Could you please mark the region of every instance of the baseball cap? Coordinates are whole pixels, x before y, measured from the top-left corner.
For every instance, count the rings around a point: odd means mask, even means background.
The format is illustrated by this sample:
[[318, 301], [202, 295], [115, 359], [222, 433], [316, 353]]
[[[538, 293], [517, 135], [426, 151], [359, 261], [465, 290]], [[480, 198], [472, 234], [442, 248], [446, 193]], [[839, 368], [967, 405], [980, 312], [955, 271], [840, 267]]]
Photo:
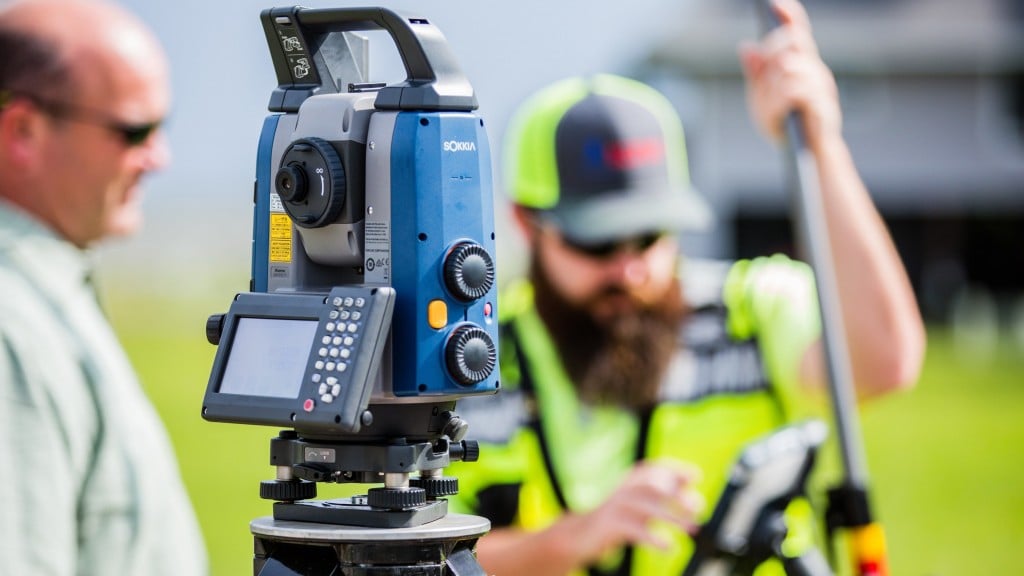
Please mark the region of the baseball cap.
[[689, 182], [683, 127], [673, 107], [663, 95], [643, 83], [622, 77], [606, 74], [562, 80], [532, 95], [514, 114], [507, 133], [505, 170], [510, 198], [518, 204], [537, 210], [560, 229], [562, 234], [579, 245], [597, 244], [649, 233], [704, 229], [712, 220], [707, 203], [693, 190]]

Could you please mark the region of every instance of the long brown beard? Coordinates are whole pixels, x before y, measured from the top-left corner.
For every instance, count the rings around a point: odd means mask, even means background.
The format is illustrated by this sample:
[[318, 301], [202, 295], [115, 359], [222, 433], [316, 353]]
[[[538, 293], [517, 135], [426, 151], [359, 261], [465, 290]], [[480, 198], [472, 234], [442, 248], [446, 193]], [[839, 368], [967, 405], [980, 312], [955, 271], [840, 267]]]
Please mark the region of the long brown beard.
[[[534, 285], [536, 307], [557, 346], [567, 373], [573, 382], [582, 401], [591, 404], [609, 404], [640, 410], [653, 406], [657, 400], [661, 381], [678, 346], [680, 325], [687, 312], [679, 283], [674, 283], [669, 291], [655, 306], [643, 307], [639, 303], [635, 311], [606, 320], [597, 320], [584, 305], [578, 306], [566, 301], [543, 272], [538, 260], [541, 255], [534, 253], [530, 267], [530, 278]], [[610, 288], [598, 297], [622, 293], [618, 288]]]

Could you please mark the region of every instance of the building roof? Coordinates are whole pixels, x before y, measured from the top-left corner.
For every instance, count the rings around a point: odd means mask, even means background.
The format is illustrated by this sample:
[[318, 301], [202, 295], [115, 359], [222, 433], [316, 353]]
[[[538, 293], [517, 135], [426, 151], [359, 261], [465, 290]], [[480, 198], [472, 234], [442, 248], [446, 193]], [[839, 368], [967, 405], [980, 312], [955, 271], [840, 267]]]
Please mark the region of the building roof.
[[[805, 0], [823, 58], [839, 74], [1006, 74], [1024, 72], [1024, 2], [1015, 0]], [[695, 75], [739, 74], [736, 47], [741, 41], [755, 39], [759, 31], [753, 0], [696, 0], [680, 9], [679, 23], [665, 39], [656, 44], [649, 58], [649, 64], [682, 68]]]

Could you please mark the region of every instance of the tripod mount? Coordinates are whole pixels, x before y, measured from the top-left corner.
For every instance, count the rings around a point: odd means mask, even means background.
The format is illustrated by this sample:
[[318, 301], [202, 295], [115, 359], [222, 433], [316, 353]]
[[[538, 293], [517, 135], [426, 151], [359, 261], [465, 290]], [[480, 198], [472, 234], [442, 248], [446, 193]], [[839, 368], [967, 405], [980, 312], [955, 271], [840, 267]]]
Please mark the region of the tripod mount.
[[[277, 479], [261, 483], [261, 498], [275, 500], [272, 517], [260, 518], [249, 524], [255, 540], [254, 576], [342, 574], [349, 575], [484, 575], [472, 552], [478, 538], [490, 528], [487, 519], [449, 513], [445, 497], [458, 493], [457, 478], [443, 476], [443, 467], [454, 461], [475, 461], [480, 453], [476, 442], [463, 439], [468, 425], [450, 410], [454, 402], [435, 404], [403, 404], [383, 406], [367, 413], [384, 417], [373, 425], [388, 429], [388, 422], [426, 421], [441, 434], [414, 440], [392, 436], [377, 438], [306, 438], [297, 431], [285, 430], [270, 442], [270, 460], [277, 470]], [[371, 488], [363, 496], [315, 501], [317, 482], [372, 483], [382, 481], [384, 486]]]
[[329, 575], [364, 576], [482, 576], [486, 574], [476, 561], [473, 551], [477, 539], [489, 530], [489, 521], [480, 517], [456, 514], [448, 514], [439, 520], [408, 528], [378, 529], [279, 520], [267, 517], [256, 519], [249, 524], [255, 540], [254, 576], [306, 576]]

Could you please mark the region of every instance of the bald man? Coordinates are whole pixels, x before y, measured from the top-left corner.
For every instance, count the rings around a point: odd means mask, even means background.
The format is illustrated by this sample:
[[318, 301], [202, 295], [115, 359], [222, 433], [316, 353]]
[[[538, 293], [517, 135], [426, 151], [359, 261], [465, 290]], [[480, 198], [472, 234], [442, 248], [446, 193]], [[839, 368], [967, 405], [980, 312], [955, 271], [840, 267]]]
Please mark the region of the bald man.
[[166, 166], [170, 156], [160, 128], [170, 102], [167, 63], [156, 38], [137, 18], [111, 3], [65, 0], [23, 0], [0, 9], [0, 223], [0, 464], [0, 575], [117, 575], [206, 574], [207, 564], [200, 533], [163, 426], [143, 392], [116, 337], [99, 308], [91, 285], [89, 249], [106, 238], [135, 232], [141, 224], [139, 183], [146, 173]]

